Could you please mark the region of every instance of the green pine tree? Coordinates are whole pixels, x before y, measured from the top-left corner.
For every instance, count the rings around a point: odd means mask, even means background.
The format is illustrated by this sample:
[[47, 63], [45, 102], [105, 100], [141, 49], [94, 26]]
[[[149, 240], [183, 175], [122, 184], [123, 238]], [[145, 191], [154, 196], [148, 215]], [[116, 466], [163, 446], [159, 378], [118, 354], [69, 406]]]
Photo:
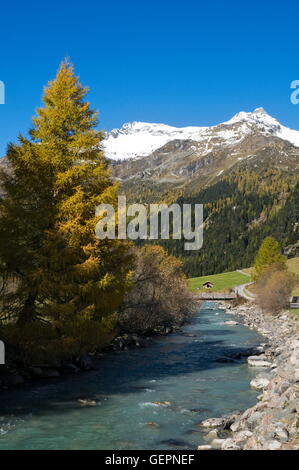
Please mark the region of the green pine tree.
[[285, 266], [285, 257], [281, 253], [280, 244], [272, 237], [268, 235], [263, 241], [255, 258], [254, 265], [255, 273], [255, 277], [258, 278], [265, 269], [270, 266], [275, 264], [275, 265], [279, 266], [283, 269]]

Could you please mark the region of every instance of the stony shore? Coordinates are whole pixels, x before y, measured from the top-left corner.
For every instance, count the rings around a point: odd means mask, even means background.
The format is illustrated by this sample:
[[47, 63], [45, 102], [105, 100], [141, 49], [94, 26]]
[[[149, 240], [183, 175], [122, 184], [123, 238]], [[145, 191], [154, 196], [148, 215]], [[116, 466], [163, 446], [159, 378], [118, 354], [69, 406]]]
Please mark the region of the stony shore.
[[255, 329], [265, 337], [265, 341], [258, 349], [258, 354], [247, 358], [248, 366], [256, 368], [257, 376], [251, 382], [251, 387], [260, 391], [257, 404], [243, 412], [237, 412], [232, 415], [207, 419], [200, 424], [207, 432], [206, 438], [207, 444], [198, 447], [198, 450], [220, 449], [225, 450], [299, 450], [299, 317], [291, 316], [288, 312], [284, 312], [277, 316], [262, 314], [256, 305], [249, 303], [236, 307], [222, 303], [221, 307], [226, 309], [228, 314], [238, 315], [244, 324], [250, 328]]

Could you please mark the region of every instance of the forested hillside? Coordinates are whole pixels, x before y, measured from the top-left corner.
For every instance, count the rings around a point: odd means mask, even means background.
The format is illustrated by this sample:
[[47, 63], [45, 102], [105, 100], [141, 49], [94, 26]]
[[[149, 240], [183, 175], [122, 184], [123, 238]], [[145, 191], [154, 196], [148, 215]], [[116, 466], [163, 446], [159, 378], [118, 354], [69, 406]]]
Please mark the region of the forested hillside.
[[259, 168], [258, 172], [253, 167], [243, 166], [211, 186], [189, 196], [179, 197], [178, 203], [204, 204], [204, 243], [201, 250], [188, 252], [184, 250], [184, 240], [159, 241], [167, 248], [169, 252], [183, 259], [186, 273], [191, 277], [234, 270], [243, 267], [250, 266], [261, 242], [267, 235], [272, 235], [285, 247], [289, 246], [288, 254], [292, 256], [296, 255], [296, 248], [292, 246], [298, 241], [298, 231], [299, 213], [298, 209], [299, 195], [298, 173], [269, 168]]

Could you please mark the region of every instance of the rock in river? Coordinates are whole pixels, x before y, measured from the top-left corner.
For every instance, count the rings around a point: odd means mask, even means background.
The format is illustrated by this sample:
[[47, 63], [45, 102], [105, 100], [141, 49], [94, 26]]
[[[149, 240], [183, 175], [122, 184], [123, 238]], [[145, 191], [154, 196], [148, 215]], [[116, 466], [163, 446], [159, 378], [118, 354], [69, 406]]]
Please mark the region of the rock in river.
[[78, 399], [78, 403], [82, 406], [96, 406], [97, 402], [95, 400], [87, 399]]

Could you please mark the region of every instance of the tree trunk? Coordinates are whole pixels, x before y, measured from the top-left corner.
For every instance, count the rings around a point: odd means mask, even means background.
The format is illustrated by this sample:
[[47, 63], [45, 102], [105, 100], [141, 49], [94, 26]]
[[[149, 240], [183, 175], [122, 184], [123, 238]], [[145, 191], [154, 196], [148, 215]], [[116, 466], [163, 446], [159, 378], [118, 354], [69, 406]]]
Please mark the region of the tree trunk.
[[33, 321], [36, 315], [35, 310], [35, 305], [36, 295], [31, 293], [29, 293], [22, 309], [19, 315], [18, 323], [21, 324], [29, 323]]

